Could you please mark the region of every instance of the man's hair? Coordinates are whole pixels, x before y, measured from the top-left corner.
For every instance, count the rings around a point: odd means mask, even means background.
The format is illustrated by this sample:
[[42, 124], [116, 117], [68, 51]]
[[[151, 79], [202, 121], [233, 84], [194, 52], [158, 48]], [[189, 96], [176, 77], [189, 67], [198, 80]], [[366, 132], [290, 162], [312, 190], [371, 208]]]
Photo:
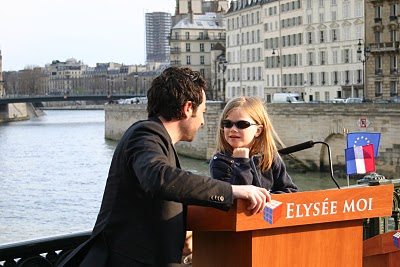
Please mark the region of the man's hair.
[[203, 96], [202, 91], [205, 90], [206, 82], [199, 72], [193, 71], [189, 68], [168, 67], [159, 76], [155, 78], [147, 92], [148, 103], [147, 108], [148, 116], [162, 116], [165, 120], [169, 121], [173, 119], [183, 119], [183, 107], [187, 101], [192, 101], [193, 111], [196, 112], [198, 107], [203, 102]]

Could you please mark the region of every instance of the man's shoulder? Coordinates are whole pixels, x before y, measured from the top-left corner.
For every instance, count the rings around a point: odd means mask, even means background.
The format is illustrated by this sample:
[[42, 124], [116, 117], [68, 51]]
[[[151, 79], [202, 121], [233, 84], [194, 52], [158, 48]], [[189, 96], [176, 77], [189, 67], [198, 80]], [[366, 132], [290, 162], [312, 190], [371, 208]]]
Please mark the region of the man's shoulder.
[[155, 130], [160, 131], [165, 128], [162, 123], [161, 121], [149, 118], [150, 119], [142, 120], [138, 121], [134, 123], [129, 127], [127, 131], [131, 132], [134, 131], [138, 131], [147, 129], [150, 130]]

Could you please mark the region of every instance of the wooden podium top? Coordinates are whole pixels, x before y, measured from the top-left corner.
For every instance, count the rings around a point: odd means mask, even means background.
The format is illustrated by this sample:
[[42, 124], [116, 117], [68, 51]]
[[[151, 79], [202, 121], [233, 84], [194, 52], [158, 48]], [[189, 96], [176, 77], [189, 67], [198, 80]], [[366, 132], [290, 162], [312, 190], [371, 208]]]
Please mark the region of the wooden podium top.
[[253, 215], [247, 210], [247, 201], [239, 199], [235, 201], [234, 207], [227, 212], [207, 207], [191, 206], [188, 207], [188, 230], [201, 231], [243, 231], [283, 227], [350, 220], [387, 216], [392, 215], [392, 204], [394, 185], [369, 186], [314, 191], [272, 195], [272, 207], [266, 207], [263, 212]]

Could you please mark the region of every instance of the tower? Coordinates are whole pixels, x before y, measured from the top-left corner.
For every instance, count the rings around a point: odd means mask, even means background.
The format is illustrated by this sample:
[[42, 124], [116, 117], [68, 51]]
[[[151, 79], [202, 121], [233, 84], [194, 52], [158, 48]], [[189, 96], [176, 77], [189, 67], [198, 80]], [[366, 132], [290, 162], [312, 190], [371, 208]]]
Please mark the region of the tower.
[[168, 63], [170, 56], [170, 49], [169, 42], [168, 38], [170, 33], [171, 27], [171, 14], [164, 12], [155, 12], [151, 13], [145, 13], [146, 27], [146, 62], [155, 62]]

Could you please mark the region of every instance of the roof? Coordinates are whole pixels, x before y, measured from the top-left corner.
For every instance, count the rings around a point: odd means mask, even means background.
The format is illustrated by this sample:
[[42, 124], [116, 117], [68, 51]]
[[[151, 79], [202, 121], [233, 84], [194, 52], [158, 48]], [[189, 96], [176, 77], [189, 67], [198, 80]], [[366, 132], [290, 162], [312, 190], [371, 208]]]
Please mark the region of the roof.
[[179, 21], [173, 28], [174, 29], [210, 29], [223, 30], [224, 28], [221, 21], [217, 19], [217, 13], [212, 12], [199, 15], [193, 14], [193, 23], [191, 23], [189, 18], [185, 18]]

